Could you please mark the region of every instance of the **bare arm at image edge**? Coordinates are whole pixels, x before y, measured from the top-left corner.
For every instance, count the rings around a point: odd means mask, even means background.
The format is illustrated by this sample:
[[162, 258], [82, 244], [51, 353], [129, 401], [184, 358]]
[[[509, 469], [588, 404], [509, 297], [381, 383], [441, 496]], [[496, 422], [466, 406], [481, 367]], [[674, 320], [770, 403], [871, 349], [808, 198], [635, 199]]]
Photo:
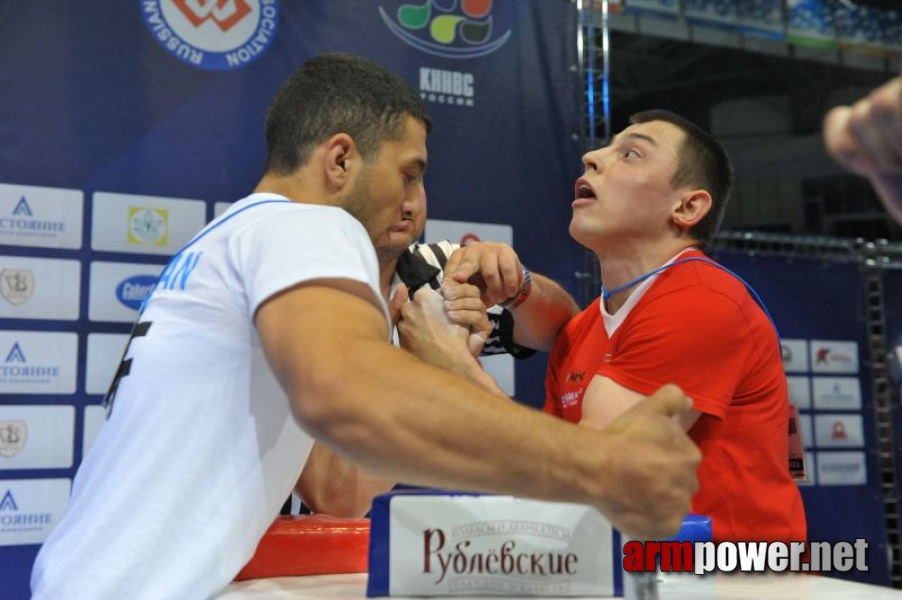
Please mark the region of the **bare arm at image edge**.
[[860, 175], [867, 177], [888, 212], [898, 223], [902, 223], [902, 77], [897, 77], [876, 89], [853, 105], [833, 108], [827, 115], [824, 122], [824, 139], [828, 151], [843, 166]]

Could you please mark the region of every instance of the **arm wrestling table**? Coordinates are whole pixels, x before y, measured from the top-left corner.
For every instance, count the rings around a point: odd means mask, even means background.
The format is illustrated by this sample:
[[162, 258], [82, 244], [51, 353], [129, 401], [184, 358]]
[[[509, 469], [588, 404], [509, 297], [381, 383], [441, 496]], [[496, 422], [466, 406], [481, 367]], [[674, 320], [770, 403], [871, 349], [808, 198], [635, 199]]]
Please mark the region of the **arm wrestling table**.
[[[902, 591], [888, 588], [845, 581], [829, 577], [794, 574], [723, 574], [700, 576], [689, 574], [659, 574], [658, 593], [661, 600], [902, 600]], [[249, 580], [230, 584], [215, 600], [295, 600], [350, 599], [361, 600], [366, 598], [366, 574], [330, 575]], [[468, 600], [498, 600], [504, 596], [461, 596]]]

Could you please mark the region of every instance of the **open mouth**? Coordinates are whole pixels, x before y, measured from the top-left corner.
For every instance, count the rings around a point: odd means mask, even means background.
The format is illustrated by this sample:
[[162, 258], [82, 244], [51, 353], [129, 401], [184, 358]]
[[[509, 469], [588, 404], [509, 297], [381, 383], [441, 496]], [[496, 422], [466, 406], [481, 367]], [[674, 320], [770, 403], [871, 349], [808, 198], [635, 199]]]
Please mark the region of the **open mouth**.
[[595, 199], [596, 197], [594, 190], [586, 183], [581, 179], [577, 181], [575, 191], [576, 199]]

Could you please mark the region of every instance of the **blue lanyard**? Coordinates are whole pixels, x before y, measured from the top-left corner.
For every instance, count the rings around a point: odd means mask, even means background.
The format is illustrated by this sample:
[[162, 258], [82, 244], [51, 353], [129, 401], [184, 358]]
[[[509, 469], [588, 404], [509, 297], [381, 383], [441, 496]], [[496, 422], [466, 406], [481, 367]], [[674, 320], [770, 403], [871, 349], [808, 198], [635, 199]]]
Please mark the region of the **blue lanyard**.
[[620, 292], [657, 274], [671, 267], [681, 264], [695, 261], [705, 263], [720, 269], [731, 275], [741, 282], [746, 288], [760, 307], [772, 325], [780, 343], [780, 335], [775, 323], [763, 301], [751, 285], [736, 273], [724, 266], [705, 257], [688, 257], [666, 264], [623, 285], [617, 287], [611, 290], [605, 290], [602, 283], [600, 290], [603, 301], [607, 301], [611, 296]]

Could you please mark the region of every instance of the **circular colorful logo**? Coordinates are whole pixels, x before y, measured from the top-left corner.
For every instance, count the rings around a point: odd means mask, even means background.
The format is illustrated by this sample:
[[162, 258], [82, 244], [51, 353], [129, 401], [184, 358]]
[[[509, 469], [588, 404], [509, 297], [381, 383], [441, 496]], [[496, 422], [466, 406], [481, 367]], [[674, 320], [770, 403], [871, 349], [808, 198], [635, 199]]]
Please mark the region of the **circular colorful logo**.
[[426, 0], [419, 3], [406, 2], [401, 4], [392, 16], [380, 5], [379, 12], [387, 27], [399, 38], [421, 51], [441, 57], [463, 59], [480, 57], [495, 51], [505, 44], [511, 34], [510, 28], [498, 34], [492, 11], [493, 0]]
[[259, 58], [270, 46], [275, 36], [279, 18], [279, 0], [160, 0], [156, 2], [140, 1], [144, 21], [153, 36], [163, 48], [180, 60], [192, 66], [206, 70], [225, 71], [241, 68]]

